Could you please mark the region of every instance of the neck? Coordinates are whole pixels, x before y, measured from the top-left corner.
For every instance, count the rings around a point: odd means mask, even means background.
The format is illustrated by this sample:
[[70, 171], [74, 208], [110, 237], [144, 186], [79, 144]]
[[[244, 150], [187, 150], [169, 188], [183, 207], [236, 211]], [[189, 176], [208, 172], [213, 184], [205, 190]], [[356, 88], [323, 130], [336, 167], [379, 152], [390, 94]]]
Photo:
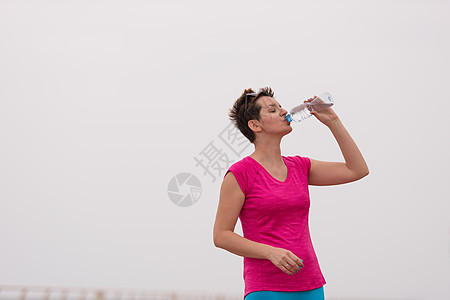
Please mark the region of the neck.
[[281, 155], [281, 147], [280, 149], [281, 138], [279, 139], [268, 140], [260, 141], [255, 141], [255, 150], [250, 156], [255, 159], [259, 162], [269, 164], [275, 165], [280, 163], [284, 165]]

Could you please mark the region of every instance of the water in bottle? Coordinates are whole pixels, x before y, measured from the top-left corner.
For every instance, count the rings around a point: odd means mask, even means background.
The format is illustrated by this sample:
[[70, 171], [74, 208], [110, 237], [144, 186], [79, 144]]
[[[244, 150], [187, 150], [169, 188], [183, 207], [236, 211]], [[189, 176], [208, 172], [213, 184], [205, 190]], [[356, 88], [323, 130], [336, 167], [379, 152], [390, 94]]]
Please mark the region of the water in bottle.
[[286, 115], [285, 119], [289, 122], [295, 121], [299, 122], [306, 119], [311, 116], [311, 111], [316, 111], [318, 112], [326, 108], [331, 107], [334, 103], [333, 99], [330, 93], [323, 93], [317, 97], [312, 101], [307, 103], [303, 103], [291, 109], [290, 113]]

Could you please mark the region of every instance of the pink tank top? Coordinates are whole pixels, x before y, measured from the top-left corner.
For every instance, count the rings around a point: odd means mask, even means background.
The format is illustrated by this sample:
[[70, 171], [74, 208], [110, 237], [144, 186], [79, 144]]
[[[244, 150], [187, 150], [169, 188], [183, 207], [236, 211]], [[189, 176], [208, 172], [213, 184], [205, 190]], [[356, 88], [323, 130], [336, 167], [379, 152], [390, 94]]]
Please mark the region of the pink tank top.
[[245, 296], [254, 291], [303, 291], [318, 288], [326, 284], [317, 259], [310, 236], [308, 222], [310, 203], [308, 184], [308, 178], [311, 165], [309, 158], [297, 156], [289, 157], [282, 157], [288, 169], [288, 174], [286, 180], [282, 182], [271, 176], [264, 167], [248, 155], [231, 166], [227, 172], [232, 172], [245, 196], [245, 201], [239, 216], [241, 223], [244, 237], [250, 240], [289, 250], [303, 260], [304, 266], [298, 273], [291, 275], [284, 273], [269, 260], [244, 257], [244, 268]]

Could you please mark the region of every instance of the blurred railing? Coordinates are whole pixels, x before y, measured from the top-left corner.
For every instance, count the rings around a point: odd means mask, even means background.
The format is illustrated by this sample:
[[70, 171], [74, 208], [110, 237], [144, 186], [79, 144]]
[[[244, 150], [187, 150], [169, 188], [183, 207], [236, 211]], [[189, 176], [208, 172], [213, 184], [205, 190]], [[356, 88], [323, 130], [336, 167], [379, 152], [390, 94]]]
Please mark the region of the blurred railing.
[[152, 291], [142, 291], [119, 289], [114, 289], [62, 287], [21, 286], [19, 285], [0, 285], [0, 300], [242, 300], [242, 295], [232, 295], [200, 293]]
[[[163, 291], [143, 291], [119, 289], [95, 288], [56, 287], [25, 286], [17, 285], [4, 285], [0, 284], [0, 300], [243, 300], [243, 295], [231, 295], [208, 293], [165, 292]], [[424, 300], [419, 298], [401, 298], [391, 299], [385, 298], [332, 298], [326, 297], [327, 300]]]

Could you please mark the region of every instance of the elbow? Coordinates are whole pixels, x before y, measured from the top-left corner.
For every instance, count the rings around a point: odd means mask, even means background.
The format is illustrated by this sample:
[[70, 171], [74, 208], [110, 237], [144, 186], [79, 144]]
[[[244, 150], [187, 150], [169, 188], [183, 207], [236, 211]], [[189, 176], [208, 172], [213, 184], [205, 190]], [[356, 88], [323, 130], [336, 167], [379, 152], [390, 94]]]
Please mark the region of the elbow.
[[218, 248], [222, 248], [222, 245], [220, 235], [218, 232], [214, 232], [213, 235], [213, 240], [214, 246]]
[[363, 177], [367, 176], [367, 174], [368, 176], [370, 172], [367, 166], [366, 167], [365, 172]]
[[368, 168], [367, 168], [362, 172], [361, 173], [358, 179], [361, 179], [365, 177], [370, 173]]
[[221, 231], [214, 231], [213, 236], [213, 242], [216, 248], [227, 249], [228, 239], [228, 230], [225, 230]]
[[220, 248], [219, 246], [219, 242], [217, 238], [214, 236], [213, 241], [215, 247]]
[[369, 174], [369, 170], [367, 169], [362, 169], [364, 170], [359, 170], [352, 173], [351, 177], [352, 178], [348, 181], [351, 182], [357, 181], [365, 177]]

